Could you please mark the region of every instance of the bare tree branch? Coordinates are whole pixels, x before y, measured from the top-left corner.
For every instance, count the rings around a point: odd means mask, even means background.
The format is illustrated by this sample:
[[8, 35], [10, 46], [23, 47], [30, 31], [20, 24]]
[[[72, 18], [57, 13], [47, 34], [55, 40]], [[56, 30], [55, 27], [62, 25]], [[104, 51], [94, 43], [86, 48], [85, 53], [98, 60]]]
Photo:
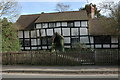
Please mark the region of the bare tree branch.
[[13, 18], [19, 15], [20, 11], [20, 7], [18, 3], [19, 2], [17, 2], [14, 0], [2, 0], [0, 3], [0, 17], [6, 16], [5, 17]]
[[62, 3], [57, 3], [56, 8], [55, 10], [61, 12], [66, 11], [70, 9], [70, 5], [66, 5]]

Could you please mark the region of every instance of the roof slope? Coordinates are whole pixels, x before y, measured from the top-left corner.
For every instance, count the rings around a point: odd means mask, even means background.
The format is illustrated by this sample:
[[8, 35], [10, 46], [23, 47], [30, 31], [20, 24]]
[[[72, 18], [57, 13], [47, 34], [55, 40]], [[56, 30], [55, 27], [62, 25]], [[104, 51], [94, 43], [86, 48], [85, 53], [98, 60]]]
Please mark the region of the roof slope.
[[68, 11], [64, 12], [50, 13], [45, 13], [41, 14], [39, 18], [34, 22], [36, 23], [45, 22], [49, 22], [62, 21], [67, 21], [80, 20], [88, 20], [88, 18], [87, 14], [85, 10], [80, 10], [82, 11]]
[[91, 35], [114, 35], [115, 29], [116, 28], [111, 28], [115, 25], [110, 23], [113, 23], [112, 20], [113, 19], [107, 18], [96, 18], [94, 19], [90, 19], [89, 22], [89, 30]]
[[41, 14], [34, 14], [32, 15], [21, 15], [17, 21], [18, 22], [16, 22], [18, 26], [18, 30], [29, 30], [34, 29], [34, 23], [36, 20], [40, 15]]

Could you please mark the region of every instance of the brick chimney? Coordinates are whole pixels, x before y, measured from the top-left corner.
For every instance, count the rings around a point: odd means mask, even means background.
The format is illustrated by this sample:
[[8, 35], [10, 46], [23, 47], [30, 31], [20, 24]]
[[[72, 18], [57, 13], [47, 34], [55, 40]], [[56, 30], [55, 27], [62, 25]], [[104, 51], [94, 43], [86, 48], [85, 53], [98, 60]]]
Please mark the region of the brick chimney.
[[90, 15], [92, 19], [95, 18], [95, 11], [94, 13], [95, 9], [92, 5], [91, 3], [91, 14]]

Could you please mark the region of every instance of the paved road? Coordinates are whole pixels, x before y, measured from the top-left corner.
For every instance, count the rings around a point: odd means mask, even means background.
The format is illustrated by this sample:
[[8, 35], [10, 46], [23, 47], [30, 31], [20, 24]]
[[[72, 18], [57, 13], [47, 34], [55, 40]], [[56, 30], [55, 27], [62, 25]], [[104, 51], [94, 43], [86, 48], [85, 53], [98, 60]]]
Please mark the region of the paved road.
[[29, 78], [4, 78], [1, 80], [118, 80], [118, 78], [31, 78], [33, 79]]
[[84, 74], [86, 75], [80, 74], [40, 74], [26, 73], [3, 73], [2, 77], [5, 78], [118, 78], [118, 75], [116, 74], [95, 74], [97, 75], [93, 74], [95, 75], [91, 74]]

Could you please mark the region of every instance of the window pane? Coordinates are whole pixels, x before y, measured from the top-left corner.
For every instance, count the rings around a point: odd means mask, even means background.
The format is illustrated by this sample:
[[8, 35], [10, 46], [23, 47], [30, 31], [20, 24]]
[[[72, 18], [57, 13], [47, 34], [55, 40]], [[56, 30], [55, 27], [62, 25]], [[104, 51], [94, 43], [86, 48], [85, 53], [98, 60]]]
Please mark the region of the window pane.
[[94, 43], [98, 44], [103, 43], [111, 43], [111, 37], [109, 36], [94, 36]]
[[78, 43], [79, 42], [79, 38], [77, 37], [71, 38], [72, 42], [71, 40], [72, 44]]
[[55, 23], [49, 23], [49, 27], [55, 27]]
[[73, 25], [74, 27], [73, 22], [68, 22], [67, 25], [68, 23], [68, 27], [73, 27]]

